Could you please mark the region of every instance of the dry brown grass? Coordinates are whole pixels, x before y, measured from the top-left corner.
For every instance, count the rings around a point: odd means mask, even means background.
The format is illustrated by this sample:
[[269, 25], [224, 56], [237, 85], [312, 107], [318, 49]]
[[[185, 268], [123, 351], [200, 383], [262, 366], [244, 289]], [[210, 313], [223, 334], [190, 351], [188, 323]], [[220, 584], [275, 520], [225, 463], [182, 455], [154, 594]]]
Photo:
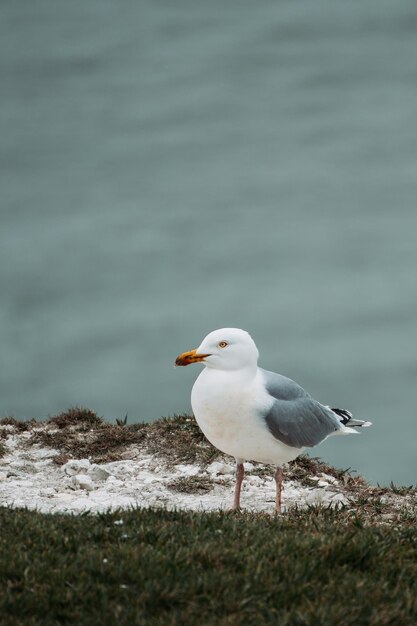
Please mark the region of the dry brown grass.
[[[33, 426], [37, 424], [36, 420], [18, 420], [13, 417], [7, 416], [0, 419], [0, 426], [8, 426], [13, 427], [13, 432], [19, 433], [31, 430]], [[10, 433], [10, 429], [4, 429], [0, 428], [0, 439], [6, 439]]]
[[167, 486], [170, 489], [178, 492], [191, 494], [206, 493], [212, 490], [219, 481], [214, 480], [208, 477], [198, 476], [189, 476], [187, 477], [181, 477], [170, 482]]
[[152, 453], [162, 456], [169, 465], [173, 465], [177, 463], [197, 463], [204, 466], [209, 463], [215, 458], [221, 455], [221, 452], [212, 446], [205, 437], [196, 422], [193, 416], [183, 415], [177, 415], [167, 418], [163, 418], [145, 426], [146, 437], [144, 442], [148, 450]]
[[[55, 462], [61, 464], [70, 458], [89, 458], [95, 462], [101, 463], [127, 458], [134, 447], [147, 451], [160, 457], [169, 465], [180, 463], [192, 463], [207, 464], [221, 454], [205, 438], [192, 416], [178, 415], [168, 418], [163, 418], [152, 423], [124, 424], [111, 424], [103, 420], [92, 411], [81, 407], [75, 407], [48, 419], [40, 429], [41, 424], [34, 422], [38, 428], [33, 430], [28, 445], [35, 443], [56, 449], [59, 453]], [[9, 424], [23, 431], [18, 423]]]
[[332, 467], [318, 458], [302, 455], [289, 464], [286, 470], [286, 477], [296, 480], [307, 486], [314, 486], [316, 483], [310, 480], [312, 476], [317, 476], [323, 473], [333, 477], [338, 480], [341, 485], [346, 489], [354, 491], [358, 488], [362, 489], [367, 486], [366, 482], [361, 476], [355, 477], [348, 470], [344, 470]]
[[[359, 487], [362, 491], [367, 485], [366, 481], [360, 476], [356, 477], [351, 474], [348, 470], [344, 470], [332, 467], [318, 458], [302, 455], [291, 462], [285, 467], [284, 474], [285, 479], [294, 480], [307, 487], [316, 487], [318, 482], [312, 479], [323, 473], [336, 478], [343, 487], [345, 491], [356, 491]], [[268, 476], [273, 477], [275, 473], [275, 467], [272, 465], [266, 465], [258, 463], [254, 463], [254, 468], [250, 473], [263, 477]]]
[[93, 411], [86, 408], [75, 406], [55, 416], [49, 418], [48, 423], [53, 425], [61, 429], [66, 429], [72, 426], [76, 427], [79, 430], [83, 429], [87, 430], [91, 428], [103, 426], [104, 421]]
[[121, 459], [129, 446], [142, 442], [144, 435], [144, 424], [139, 424], [123, 427], [105, 422], [91, 410], [80, 407], [76, 407], [51, 418], [45, 423], [43, 430], [38, 428], [33, 432], [28, 444], [36, 443], [56, 449], [59, 453], [56, 463], [61, 464], [70, 458], [89, 458], [97, 463], [112, 461]]

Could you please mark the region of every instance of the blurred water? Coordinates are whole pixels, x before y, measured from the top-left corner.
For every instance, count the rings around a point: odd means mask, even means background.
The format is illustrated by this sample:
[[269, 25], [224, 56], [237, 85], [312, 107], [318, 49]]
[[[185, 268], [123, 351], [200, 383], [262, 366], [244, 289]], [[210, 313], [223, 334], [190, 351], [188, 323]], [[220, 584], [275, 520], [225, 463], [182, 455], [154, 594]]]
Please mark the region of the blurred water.
[[417, 190], [417, 5], [410, 0], [338, 3], [333, 0], [233, 2], [154, 1], [130, 3], [103, 0], [60, 2], [3, 0], [0, 10], [1, 129], [0, 336], [0, 414], [41, 418], [75, 404], [87, 405], [111, 420], [128, 414], [131, 422], [190, 409], [190, 390], [197, 368], [173, 369], [175, 355], [198, 344], [206, 332], [225, 325], [248, 329], [259, 345], [262, 365], [293, 377], [323, 402], [353, 410], [357, 417], [374, 420], [374, 426], [357, 438], [336, 438], [315, 451], [340, 467], [353, 467], [378, 483], [416, 481], [417, 212], [415, 202]]

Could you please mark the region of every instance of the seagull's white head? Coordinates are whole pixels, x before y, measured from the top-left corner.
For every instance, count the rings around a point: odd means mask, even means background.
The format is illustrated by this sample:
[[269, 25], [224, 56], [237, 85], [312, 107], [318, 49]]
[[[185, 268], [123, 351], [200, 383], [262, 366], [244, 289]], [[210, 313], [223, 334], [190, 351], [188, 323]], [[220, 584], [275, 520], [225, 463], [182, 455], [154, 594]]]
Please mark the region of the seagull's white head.
[[235, 328], [225, 328], [213, 331], [206, 336], [198, 348], [182, 354], [176, 359], [176, 365], [184, 366], [197, 362], [203, 362], [207, 367], [224, 370], [237, 370], [245, 368], [256, 368], [259, 355], [259, 353], [254, 341], [246, 331]]

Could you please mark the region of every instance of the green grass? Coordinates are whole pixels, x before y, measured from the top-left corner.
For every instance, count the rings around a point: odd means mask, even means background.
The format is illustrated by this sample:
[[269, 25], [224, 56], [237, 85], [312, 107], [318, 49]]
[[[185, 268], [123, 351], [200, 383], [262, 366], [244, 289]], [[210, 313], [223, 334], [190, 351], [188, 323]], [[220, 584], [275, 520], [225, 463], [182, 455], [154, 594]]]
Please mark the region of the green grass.
[[280, 518], [257, 514], [167, 512], [162, 510], [136, 510], [92, 516], [43, 515], [23, 510], [0, 509], [0, 624], [5, 625], [44, 626], [63, 624], [116, 626], [149, 625], [241, 625], [388, 626], [414, 626], [417, 622], [417, 520], [415, 514], [403, 513], [388, 523], [371, 523], [369, 515], [347, 510], [312, 509], [302, 512], [295, 511]]

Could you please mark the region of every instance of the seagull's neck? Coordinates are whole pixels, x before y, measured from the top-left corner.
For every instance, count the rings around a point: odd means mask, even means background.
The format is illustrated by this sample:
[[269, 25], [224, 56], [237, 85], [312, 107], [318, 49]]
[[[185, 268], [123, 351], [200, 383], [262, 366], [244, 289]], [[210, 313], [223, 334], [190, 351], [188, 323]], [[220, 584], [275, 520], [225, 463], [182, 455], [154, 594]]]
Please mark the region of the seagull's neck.
[[237, 369], [228, 370], [210, 367], [206, 367], [204, 371], [205, 377], [213, 379], [220, 378], [224, 381], [228, 380], [231, 382], [242, 384], [246, 384], [250, 382], [256, 378], [258, 372], [258, 368], [256, 364], [253, 366], [248, 366]]

